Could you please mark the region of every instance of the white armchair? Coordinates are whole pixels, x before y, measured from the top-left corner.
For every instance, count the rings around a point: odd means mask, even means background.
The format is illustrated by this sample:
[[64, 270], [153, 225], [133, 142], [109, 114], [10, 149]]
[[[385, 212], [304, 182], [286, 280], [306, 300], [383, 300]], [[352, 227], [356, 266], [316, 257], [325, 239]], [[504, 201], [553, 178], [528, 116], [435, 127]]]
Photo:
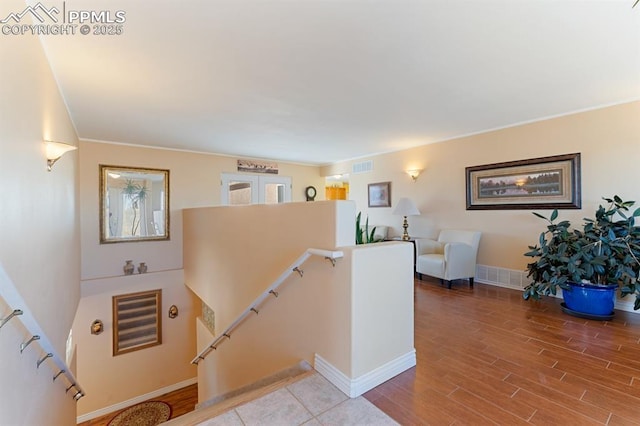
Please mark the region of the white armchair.
[[451, 288], [451, 281], [458, 279], [468, 279], [472, 288], [475, 274], [477, 252], [481, 235], [480, 231], [454, 230], [441, 230], [437, 240], [427, 239], [416, 239], [416, 270], [421, 280], [423, 274], [435, 277], [447, 282], [448, 288]]

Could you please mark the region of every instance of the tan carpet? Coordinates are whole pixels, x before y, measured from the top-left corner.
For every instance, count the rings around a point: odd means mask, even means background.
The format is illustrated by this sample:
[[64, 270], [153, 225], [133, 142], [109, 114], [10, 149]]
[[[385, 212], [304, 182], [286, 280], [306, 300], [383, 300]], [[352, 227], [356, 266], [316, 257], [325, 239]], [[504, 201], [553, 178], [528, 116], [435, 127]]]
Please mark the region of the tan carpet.
[[166, 421], [171, 417], [171, 406], [165, 402], [157, 401], [146, 401], [128, 408], [117, 414], [108, 424], [108, 426], [154, 426]]

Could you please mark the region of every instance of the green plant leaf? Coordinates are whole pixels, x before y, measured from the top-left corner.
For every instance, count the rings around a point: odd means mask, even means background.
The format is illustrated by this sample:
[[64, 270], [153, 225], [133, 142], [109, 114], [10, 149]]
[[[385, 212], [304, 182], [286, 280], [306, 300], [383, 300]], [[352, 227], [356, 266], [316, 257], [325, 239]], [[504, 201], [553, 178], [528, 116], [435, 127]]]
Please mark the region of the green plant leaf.
[[540, 255], [540, 253], [538, 249], [535, 249], [525, 253], [524, 255], [530, 257], [535, 257]]
[[355, 240], [356, 245], [378, 242], [380, 240], [375, 240], [375, 232], [377, 227], [373, 227], [373, 229], [369, 232], [369, 222], [368, 217], [366, 218], [364, 228], [361, 225], [361, 212], [359, 212], [356, 217], [356, 221]]
[[547, 219], [543, 215], [533, 212], [534, 216], [547, 220], [546, 231], [539, 234], [538, 245], [529, 245], [525, 256], [534, 260], [527, 264], [527, 277], [533, 281], [525, 290], [528, 299], [557, 294], [557, 287], [569, 290], [568, 281], [577, 282], [588, 281], [595, 284], [618, 283], [622, 293], [640, 295], [640, 291], [635, 290], [640, 287], [640, 227], [635, 227], [635, 218], [640, 216], [640, 207], [631, 214], [627, 213], [636, 202], [624, 200], [616, 195], [612, 198], [602, 198], [609, 205], [599, 205], [595, 211], [593, 217], [585, 218], [581, 225], [572, 227], [571, 223], [566, 220], [555, 223], [559, 213], [555, 209]]
[[378, 227], [373, 227], [373, 228], [370, 233], [369, 238], [369, 242], [376, 242], [375, 237], [374, 239], [376, 228]]

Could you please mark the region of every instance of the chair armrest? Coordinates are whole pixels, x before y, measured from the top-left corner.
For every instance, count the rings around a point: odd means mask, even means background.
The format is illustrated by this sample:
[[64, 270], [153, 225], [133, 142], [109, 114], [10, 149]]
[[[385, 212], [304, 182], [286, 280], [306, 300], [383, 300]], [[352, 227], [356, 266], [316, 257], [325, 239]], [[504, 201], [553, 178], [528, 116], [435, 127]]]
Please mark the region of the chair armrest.
[[446, 275], [455, 276], [473, 276], [475, 271], [476, 263], [474, 248], [468, 244], [457, 242], [450, 242], [445, 244], [444, 249], [444, 256], [448, 274]]
[[442, 254], [444, 250], [444, 246], [443, 243], [437, 241], [432, 239], [415, 239], [416, 247], [416, 255], [419, 256], [425, 254], [432, 254], [436, 253], [438, 254]]

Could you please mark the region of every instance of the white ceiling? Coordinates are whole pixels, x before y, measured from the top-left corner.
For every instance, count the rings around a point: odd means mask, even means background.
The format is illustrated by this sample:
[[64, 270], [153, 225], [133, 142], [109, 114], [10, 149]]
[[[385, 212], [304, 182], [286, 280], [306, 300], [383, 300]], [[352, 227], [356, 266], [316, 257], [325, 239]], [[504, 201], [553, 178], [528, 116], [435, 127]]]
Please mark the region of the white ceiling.
[[316, 164], [323, 164], [416, 146], [539, 119], [632, 100], [640, 99], [640, 6], [632, 8], [633, 0], [271, 0], [160, 0], [148, 1], [104, 0], [66, 0], [66, 9], [126, 11], [122, 36], [42, 36], [42, 41], [81, 138]]

